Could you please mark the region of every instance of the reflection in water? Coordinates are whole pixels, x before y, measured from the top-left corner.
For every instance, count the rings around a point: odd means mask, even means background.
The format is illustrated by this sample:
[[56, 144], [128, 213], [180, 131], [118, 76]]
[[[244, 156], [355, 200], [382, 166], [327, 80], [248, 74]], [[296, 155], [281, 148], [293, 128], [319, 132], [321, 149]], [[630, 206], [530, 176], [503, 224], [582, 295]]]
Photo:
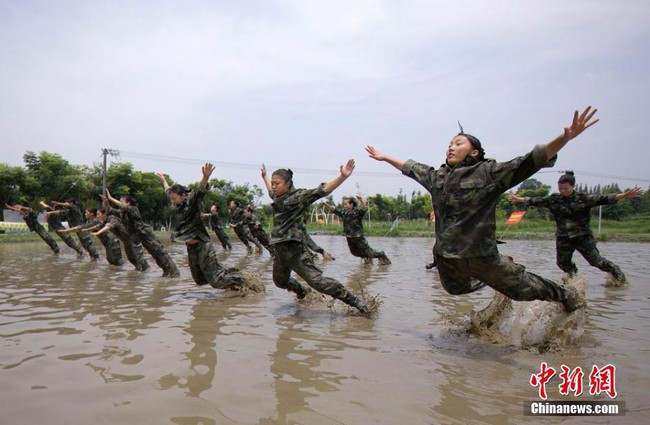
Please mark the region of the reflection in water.
[[[588, 282], [588, 316], [581, 344], [561, 353], [537, 353], [490, 345], [457, 331], [452, 322], [492, 299], [489, 288], [468, 296], [453, 297], [442, 290], [436, 272], [423, 269], [430, 258], [432, 239], [374, 238], [370, 245], [387, 252], [394, 264], [388, 266], [364, 265], [349, 254], [344, 238], [317, 236], [316, 241], [337, 258], [318, 265], [356, 293], [378, 294], [383, 302], [377, 317], [371, 320], [338, 309], [312, 308], [297, 303], [294, 296], [275, 287], [271, 280], [272, 263], [267, 255], [248, 255], [237, 245], [232, 253], [218, 253], [221, 262], [263, 275], [268, 293], [245, 298], [193, 284], [183, 246], [171, 246], [169, 251], [181, 270], [181, 279], [163, 279], [154, 271], [141, 272], [78, 259], [71, 252], [53, 256], [43, 243], [0, 244], [0, 408], [4, 423], [47, 423], [53, 425], [96, 423], [140, 424], [145, 423], [202, 424], [479, 423], [585, 423], [576, 418], [547, 418], [542, 422], [522, 417], [523, 400], [535, 400], [538, 391], [529, 384], [530, 375], [538, 370], [542, 361], [558, 369], [562, 364], [587, 370], [610, 363], [616, 365], [620, 401], [625, 401], [629, 412], [621, 423], [645, 423], [646, 389], [650, 376], [645, 357], [650, 348], [646, 325], [650, 315], [650, 263], [638, 260], [650, 257], [650, 244], [599, 243], [601, 253], [622, 267], [632, 284], [622, 288], [605, 288], [605, 275], [576, 257], [579, 269]], [[536, 273], [558, 280], [562, 275], [555, 265], [554, 241], [509, 241], [499, 249]], [[561, 399], [556, 384], [548, 389], [551, 398]]]

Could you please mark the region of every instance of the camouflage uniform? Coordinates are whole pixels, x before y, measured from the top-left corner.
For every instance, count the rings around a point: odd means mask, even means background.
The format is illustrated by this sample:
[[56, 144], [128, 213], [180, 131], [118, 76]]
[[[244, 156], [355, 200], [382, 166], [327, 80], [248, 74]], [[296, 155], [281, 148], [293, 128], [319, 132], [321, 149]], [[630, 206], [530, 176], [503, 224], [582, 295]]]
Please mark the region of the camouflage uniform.
[[390, 263], [390, 261], [383, 251], [377, 251], [371, 248], [368, 243], [363, 234], [363, 225], [362, 220], [367, 211], [366, 207], [356, 206], [351, 209], [347, 209], [339, 207], [332, 212], [339, 217], [343, 223], [343, 232], [346, 237], [349, 249], [352, 255], [366, 259], [370, 262], [372, 258], [379, 258], [381, 263]]
[[81, 257], [85, 254], [84, 253], [80, 246], [77, 244], [70, 234], [64, 233], [59, 232], [65, 229], [58, 214], [50, 214], [46, 216], [49, 230], [56, 232], [58, 236], [62, 239], [65, 244], [77, 252], [78, 256]]
[[589, 195], [575, 192], [571, 195], [566, 197], [559, 194], [554, 194], [547, 197], [533, 197], [528, 199], [527, 203], [532, 206], [548, 208], [556, 223], [556, 234], [557, 264], [560, 269], [572, 275], [578, 272], [577, 265], [571, 260], [575, 249], [582, 254], [589, 264], [613, 275], [616, 279], [624, 281], [625, 276], [618, 266], [601, 256], [596, 246], [596, 241], [590, 228], [591, 208], [601, 205], [611, 205], [617, 202], [615, 195]]
[[25, 222], [30, 230], [35, 232], [40, 236], [42, 240], [46, 242], [53, 252], [58, 254], [61, 251], [58, 245], [54, 239], [41, 224], [37, 221], [37, 215], [34, 211], [30, 211], [22, 214]]
[[181, 205], [174, 207], [175, 219], [175, 225], [172, 236], [175, 241], [186, 243], [189, 263], [192, 276], [197, 285], [210, 284], [213, 288], [224, 289], [240, 289], [244, 280], [237, 268], [225, 268], [219, 263], [209, 235], [201, 219], [201, 204], [207, 192], [196, 189], [189, 194]]
[[232, 250], [232, 246], [230, 242], [229, 237], [226, 232], [222, 225], [221, 220], [218, 213], [216, 214], [210, 214], [210, 221], [211, 227], [221, 244], [224, 250]]
[[248, 226], [244, 224], [243, 220], [244, 218], [244, 214], [243, 209], [239, 207], [230, 208], [230, 217], [229, 224], [234, 225], [233, 229], [238, 238], [242, 241], [246, 247], [247, 252], [251, 253], [252, 249], [249, 242], [253, 242], [256, 246], [259, 252], [261, 252], [263, 248], [261, 244], [255, 239], [248, 228]]
[[274, 246], [276, 253], [273, 266], [273, 279], [276, 286], [296, 293], [299, 298], [304, 298], [308, 290], [290, 275], [293, 270], [312, 287], [318, 291], [329, 295], [361, 310], [367, 309], [364, 303], [351, 293], [340, 283], [334, 279], [323, 276], [322, 271], [314, 264], [312, 256], [307, 252], [304, 242], [306, 230], [304, 222], [305, 212], [312, 203], [328, 194], [324, 189], [324, 183], [314, 189], [296, 189], [292, 187], [288, 192], [281, 196], [277, 197], [270, 191], [269, 196], [273, 199], [274, 225], [271, 236], [271, 242]]
[[255, 214], [252, 214], [251, 217], [244, 216], [244, 222], [248, 227], [253, 237], [263, 246], [268, 250], [272, 257], [275, 255], [275, 251], [274, 247], [270, 244], [270, 240], [269, 236], [265, 231], [263, 227], [261, 222]]
[[[120, 246], [119, 240], [113, 234], [109, 233], [105, 233], [97, 237], [103, 245], [105, 249], [106, 255], [106, 259], [109, 264], [114, 265], [120, 266], [124, 264], [122, 253]], [[85, 228], [91, 228], [96, 226], [101, 223], [95, 218], [88, 221], [84, 227]]]
[[126, 226], [134, 241], [139, 241], [154, 259], [156, 263], [163, 271], [163, 277], [179, 277], [180, 273], [176, 265], [166, 251], [162, 243], [153, 232], [152, 227], [144, 222], [136, 206], [125, 205], [120, 207], [121, 213], [120, 217], [122, 221]]
[[[67, 219], [69, 227], [75, 227], [84, 225], [85, 221], [80, 209], [79, 206], [73, 204], [65, 207], [65, 216]], [[89, 254], [93, 260], [99, 259], [99, 253], [87, 231], [82, 231], [77, 233], [77, 236], [82, 246]]]
[[120, 217], [120, 209], [111, 209], [108, 213], [106, 224], [110, 225], [110, 230], [122, 243], [124, 247], [124, 251], [129, 262], [139, 271], [144, 271], [148, 269], [149, 265], [147, 261], [144, 257], [144, 251], [142, 245], [138, 242], [134, 241]]
[[453, 167], [444, 164], [438, 169], [409, 160], [404, 163], [402, 173], [418, 182], [430, 192], [435, 213], [436, 242], [434, 248], [434, 255], [443, 288], [451, 294], [458, 295], [473, 292], [486, 284], [517, 301], [540, 300], [565, 302], [565, 306], [572, 301], [575, 294], [563, 285], [525, 271], [524, 267], [513, 262], [511, 258], [499, 255], [496, 240], [495, 210], [501, 194], [528, 178], [540, 169], [554, 165], [556, 157], [550, 160], [546, 158], [545, 145], [538, 145], [528, 154], [503, 163], [489, 159], [468, 165], [466, 161]]

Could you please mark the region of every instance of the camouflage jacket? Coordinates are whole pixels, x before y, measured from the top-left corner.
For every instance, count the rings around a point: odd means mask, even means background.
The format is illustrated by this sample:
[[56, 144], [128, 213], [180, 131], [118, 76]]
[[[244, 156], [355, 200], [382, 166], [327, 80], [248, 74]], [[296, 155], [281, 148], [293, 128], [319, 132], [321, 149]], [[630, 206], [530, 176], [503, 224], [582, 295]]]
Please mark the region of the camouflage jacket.
[[468, 166], [460, 164], [453, 167], [444, 164], [437, 170], [430, 166], [410, 160], [406, 161], [402, 169], [402, 173], [418, 182], [430, 192], [435, 215], [436, 244], [433, 251], [438, 255], [449, 258], [468, 258], [488, 256], [497, 254], [495, 212], [501, 194], [525, 180], [542, 168], [554, 165], [557, 156], [547, 161], [545, 145], [538, 145], [529, 153], [506, 162], [499, 163], [492, 159], [487, 159], [476, 164]]
[[323, 183], [314, 189], [293, 189], [281, 196], [277, 197], [270, 191], [269, 195], [273, 200], [274, 225], [271, 236], [271, 243], [274, 244], [289, 241], [297, 241], [302, 242], [306, 235], [305, 214], [311, 204], [329, 194], [324, 189], [325, 184]]
[[209, 222], [210, 220], [211, 227], [213, 230], [216, 229], [223, 229], [223, 227], [224, 227], [219, 214], [214, 214], [210, 213]]
[[67, 220], [70, 227], [74, 227], [85, 224], [85, 218], [82, 213], [80, 207], [76, 205], [65, 206], [63, 211], [61, 210]]
[[48, 228], [52, 231], [64, 230], [65, 228], [62, 223], [61, 217], [57, 214], [48, 214], [46, 220], [47, 220]]
[[617, 202], [615, 195], [589, 195], [575, 192], [570, 196], [565, 197], [559, 194], [553, 194], [547, 197], [532, 197], [528, 199], [527, 203], [532, 206], [548, 208], [556, 223], [556, 236], [561, 237], [574, 237], [592, 234], [590, 227], [590, 211], [594, 206], [613, 204]]
[[22, 213], [22, 217], [25, 222], [27, 226], [31, 231], [35, 231], [39, 224], [37, 218], [37, 213], [32, 210], [29, 211], [25, 213]]
[[171, 237], [172, 241], [185, 242], [193, 240], [199, 240], [203, 242], [210, 242], [210, 237], [205, 227], [201, 218], [201, 211], [203, 200], [207, 192], [196, 189], [189, 193], [181, 205], [173, 207], [175, 218], [173, 230]]
[[362, 219], [367, 212], [367, 208], [363, 208], [360, 206], [349, 209], [346, 209], [342, 207], [338, 207], [332, 212], [342, 219], [343, 227], [343, 234], [347, 237], [359, 237], [363, 236], [363, 228]]
[[244, 214], [243, 223], [247, 225], [251, 231], [256, 231], [256, 229], [262, 229], [263, 231], [263, 226], [261, 220], [254, 214], [253, 213], [250, 217], [246, 217]]
[[237, 227], [243, 226], [244, 214], [243, 208], [239, 207], [235, 207], [237, 208], [230, 208], [229, 213], [229, 224], [231, 224]]
[[138, 207], [129, 205], [124, 205], [119, 208], [120, 214], [120, 218], [127, 229], [131, 233], [135, 235], [139, 235], [148, 234], [152, 232], [151, 226], [145, 223], [140, 214]]
[[117, 237], [123, 241], [131, 241], [133, 240], [125, 225], [121, 219], [119, 210], [114, 208], [109, 211], [107, 219], [105, 225], [108, 224], [112, 233], [116, 235]]

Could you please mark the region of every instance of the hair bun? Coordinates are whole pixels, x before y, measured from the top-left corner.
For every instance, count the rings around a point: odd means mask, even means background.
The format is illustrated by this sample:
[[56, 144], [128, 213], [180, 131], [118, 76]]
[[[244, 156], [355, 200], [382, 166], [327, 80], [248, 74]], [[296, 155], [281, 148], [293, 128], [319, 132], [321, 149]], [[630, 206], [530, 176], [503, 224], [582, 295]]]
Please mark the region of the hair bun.
[[290, 175], [292, 178], [294, 174], [293, 172], [289, 167], [287, 170], [287, 171]]
[[565, 174], [573, 176], [576, 175], [573, 173], [575, 172], [571, 170], [567, 170], [566, 172], [565, 170]]

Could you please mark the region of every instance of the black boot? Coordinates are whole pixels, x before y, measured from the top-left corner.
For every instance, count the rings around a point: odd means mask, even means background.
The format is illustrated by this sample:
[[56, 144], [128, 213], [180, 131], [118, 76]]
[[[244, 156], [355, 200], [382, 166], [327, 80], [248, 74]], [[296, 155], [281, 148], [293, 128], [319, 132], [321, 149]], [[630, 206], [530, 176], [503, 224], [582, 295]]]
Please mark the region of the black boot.
[[340, 300], [347, 304], [358, 309], [361, 313], [365, 315], [369, 315], [370, 311], [366, 303], [361, 299], [357, 297], [348, 291], [344, 297]]

